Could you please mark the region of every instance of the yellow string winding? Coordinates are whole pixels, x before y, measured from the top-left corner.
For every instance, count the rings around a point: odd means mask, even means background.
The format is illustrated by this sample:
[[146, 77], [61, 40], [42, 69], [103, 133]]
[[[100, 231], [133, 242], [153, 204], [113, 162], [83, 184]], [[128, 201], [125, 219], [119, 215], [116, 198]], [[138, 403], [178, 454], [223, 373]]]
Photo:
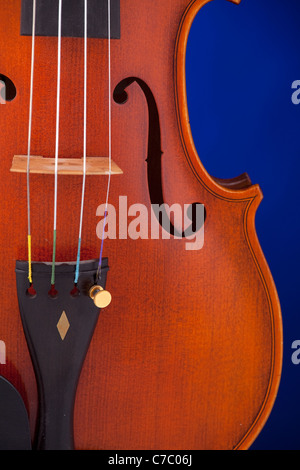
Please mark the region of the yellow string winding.
[[31, 244], [31, 235], [28, 235], [28, 278], [31, 285], [32, 283], [32, 261]]

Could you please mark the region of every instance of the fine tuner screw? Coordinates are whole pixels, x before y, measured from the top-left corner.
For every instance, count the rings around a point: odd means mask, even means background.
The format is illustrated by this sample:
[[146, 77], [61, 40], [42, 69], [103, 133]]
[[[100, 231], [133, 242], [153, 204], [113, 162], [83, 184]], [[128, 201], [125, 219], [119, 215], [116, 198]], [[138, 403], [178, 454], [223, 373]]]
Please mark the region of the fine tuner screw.
[[89, 295], [90, 297], [93, 301], [96, 307], [101, 309], [106, 307], [111, 303], [112, 297], [110, 293], [102, 288], [102, 287], [98, 285], [94, 285], [89, 291]]

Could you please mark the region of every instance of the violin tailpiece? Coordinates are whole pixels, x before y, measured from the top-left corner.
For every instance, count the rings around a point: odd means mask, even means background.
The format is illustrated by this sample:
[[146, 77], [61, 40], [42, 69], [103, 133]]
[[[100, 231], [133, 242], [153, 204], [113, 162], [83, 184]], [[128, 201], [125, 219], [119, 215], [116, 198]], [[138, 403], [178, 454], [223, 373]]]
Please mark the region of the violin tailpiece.
[[[33, 298], [26, 293], [28, 282], [27, 276], [28, 262], [17, 261], [16, 268], [17, 291], [20, 311], [24, 331], [35, 373], [38, 387], [39, 399], [38, 424], [34, 446], [35, 450], [74, 450], [73, 425], [73, 411], [77, 385], [85, 357], [90, 344], [100, 311], [89, 296], [89, 291], [96, 280], [98, 261], [81, 262], [80, 270], [81, 274], [77, 285], [79, 293], [76, 297], [72, 296], [71, 292], [75, 269], [75, 263], [56, 264], [56, 287], [58, 294], [55, 299], [48, 295], [51, 272], [51, 263], [33, 263], [32, 268], [36, 296]], [[101, 287], [105, 288], [108, 269], [107, 259], [105, 258], [102, 265]]]

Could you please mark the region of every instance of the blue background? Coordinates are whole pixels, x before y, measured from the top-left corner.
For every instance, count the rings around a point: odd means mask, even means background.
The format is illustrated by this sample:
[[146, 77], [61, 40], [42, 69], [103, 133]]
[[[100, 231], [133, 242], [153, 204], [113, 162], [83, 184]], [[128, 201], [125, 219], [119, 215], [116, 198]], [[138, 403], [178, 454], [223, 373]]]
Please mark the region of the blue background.
[[246, 171], [254, 183], [258, 183], [265, 195], [257, 214], [256, 225], [260, 242], [276, 283], [282, 309], [284, 336], [284, 352], [282, 378], [277, 399], [268, 422], [251, 448], [255, 450], [300, 450], [300, 365], [294, 365], [291, 360], [293, 340], [300, 340], [299, 277], [300, 248], [298, 195], [300, 164], [300, 106], [292, 103], [292, 83], [300, 78], [300, 0], [243, 0], [239, 6], [223, 0], [215, 0], [202, 8], [195, 19], [189, 37], [187, 52], [187, 89], [190, 118], [194, 140], [201, 160], [211, 175], [223, 178], [231, 178]]

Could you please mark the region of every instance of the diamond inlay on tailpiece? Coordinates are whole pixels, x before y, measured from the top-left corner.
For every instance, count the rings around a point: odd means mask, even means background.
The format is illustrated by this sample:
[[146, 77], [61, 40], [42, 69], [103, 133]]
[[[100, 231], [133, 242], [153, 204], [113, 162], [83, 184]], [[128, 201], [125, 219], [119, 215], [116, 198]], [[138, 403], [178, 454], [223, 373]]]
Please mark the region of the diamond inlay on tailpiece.
[[70, 325], [66, 314], [65, 311], [63, 311], [59, 320], [57, 324], [57, 328], [62, 340], [64, 340], [67, 333], [69, 329]]

